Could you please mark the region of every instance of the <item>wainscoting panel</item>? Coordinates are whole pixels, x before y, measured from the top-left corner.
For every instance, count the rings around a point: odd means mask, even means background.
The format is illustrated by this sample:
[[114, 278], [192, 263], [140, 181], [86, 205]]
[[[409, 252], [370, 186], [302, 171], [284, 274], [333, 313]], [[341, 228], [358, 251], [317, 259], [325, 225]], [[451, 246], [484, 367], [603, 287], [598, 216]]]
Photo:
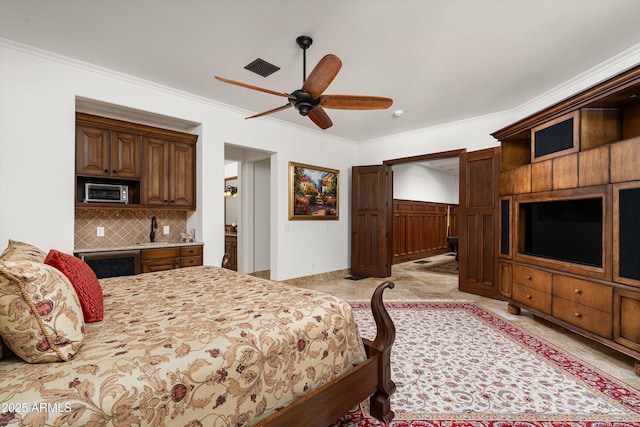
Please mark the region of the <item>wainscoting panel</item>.
[[393, 264], [400, 263], [449, 252], [445, 237], [457, 235], [457, 205], [452, 205], [441, 203], [393, 199]]

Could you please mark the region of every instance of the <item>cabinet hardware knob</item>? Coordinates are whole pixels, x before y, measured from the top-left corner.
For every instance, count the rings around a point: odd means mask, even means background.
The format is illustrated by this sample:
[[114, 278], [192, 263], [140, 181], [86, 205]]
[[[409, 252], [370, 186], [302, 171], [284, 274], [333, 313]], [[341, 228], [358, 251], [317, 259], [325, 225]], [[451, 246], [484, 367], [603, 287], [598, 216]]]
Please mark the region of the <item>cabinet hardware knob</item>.
[[575, 289], [574, 292], [574, 293], [579, 295], [580, 294], [583, 292], [579, 289]]
[[112, 173], [115, 173], [113, 174], [117, 173], [117, 170], [113, 169], [115, 170], [112, 170]]
[[533, 297], [531, 295], [527, 294], [526, 297], [527, 299], [531, 299]]
[[166, 203], [164, 204], [168, 203], [168, 200], [163, 200], [163, 203]]
[[175, 200], [171, 200], [170, 203], [175, 203]]
[[526, 277], [527, 280], [532, 280], [532, 277], [528, 275]]
[[578, 318], [581, 318], [582, 316], [582, 314], [577, 312], [573, 314], [575, 315], [574, 316]]
[[104, 173], [109, 173], [109, 170], [108, 169], [104, 169]]

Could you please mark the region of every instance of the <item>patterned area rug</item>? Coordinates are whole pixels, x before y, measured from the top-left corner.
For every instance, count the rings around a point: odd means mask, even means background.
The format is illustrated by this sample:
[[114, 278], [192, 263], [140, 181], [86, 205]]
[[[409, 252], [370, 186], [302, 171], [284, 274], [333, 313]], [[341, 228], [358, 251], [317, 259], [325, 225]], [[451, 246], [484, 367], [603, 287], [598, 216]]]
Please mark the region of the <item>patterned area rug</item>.
[[[530, 427], [569, 427], [640, 426], [640, 391], [601, 372], [502, 318], [472, 303], [452, 302], [420, 302], [416, 303], [388, 303], [387, 306], [396, 326], [396, 340], [392, 353], [392, 377], [398, 388], [392, 399], [392, 407], [396, 415], [389, 427], [525, 426]], [[340, 427], [376, 427], [384, 425], [368, 415], [367, 403], [363, 404], [341, 419]], [[363, 337], [375, 337], [375, 326], [367, 303], [352, 303]]]

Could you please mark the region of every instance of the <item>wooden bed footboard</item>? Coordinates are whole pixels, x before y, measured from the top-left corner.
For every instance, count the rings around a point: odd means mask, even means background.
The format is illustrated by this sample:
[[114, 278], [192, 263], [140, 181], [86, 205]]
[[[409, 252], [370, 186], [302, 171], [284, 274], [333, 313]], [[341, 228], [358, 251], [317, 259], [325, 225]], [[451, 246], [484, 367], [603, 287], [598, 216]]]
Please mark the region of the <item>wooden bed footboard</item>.
[[393, 420], [394, 414], [390, 406], [390, 397], [397, 388], [391, 378], [391, 368], [390, 355], [395, 336], [395, 327], [384, 305], [382, 296], [386, 288], [394, 288], [394, 282], [384, 282], [376, 288], [371, 300], [371, 308], [377, 330], [374, 341], [363, 339], [368, 359], [330, 382], [318, 388], [257, 424], [257, 426], [282, 427], [300, 426], [309, 427], [328, 427], [369, 396], [370, 406], [371, 415], [385, 423]]

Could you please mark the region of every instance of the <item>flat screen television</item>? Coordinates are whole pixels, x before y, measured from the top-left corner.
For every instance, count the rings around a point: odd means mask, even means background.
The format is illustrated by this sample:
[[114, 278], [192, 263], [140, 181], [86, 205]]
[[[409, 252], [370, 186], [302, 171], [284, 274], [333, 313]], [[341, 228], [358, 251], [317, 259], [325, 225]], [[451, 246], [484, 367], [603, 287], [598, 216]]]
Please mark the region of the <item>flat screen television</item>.
[[521, 251], [528, 255], [592, 266], [602, 267], [603, 263], [603, 198], [597, 198], [575, 199], [520, 203], [520, 214], [525, 216], [521, 223], [524, 227], [524, 244]]

